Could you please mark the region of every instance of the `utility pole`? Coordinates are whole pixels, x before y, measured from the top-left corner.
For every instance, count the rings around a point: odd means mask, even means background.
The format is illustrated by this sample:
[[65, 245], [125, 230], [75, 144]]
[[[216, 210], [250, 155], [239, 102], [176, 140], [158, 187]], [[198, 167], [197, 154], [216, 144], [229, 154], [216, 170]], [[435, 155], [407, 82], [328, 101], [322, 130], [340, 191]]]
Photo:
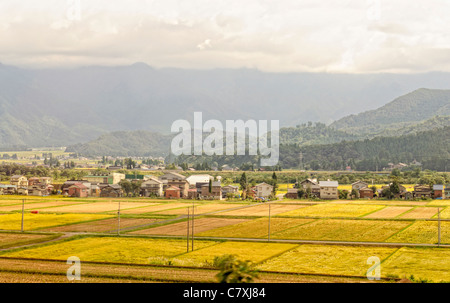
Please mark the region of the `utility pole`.
[[191, 231], [192, 237], [191, 244], [192, 248], [191, 246], [191, 251], [194, 251], [194, 203], [193, 201], [192, 212], [192, 233]]
[[438, 247], [440, 247], [441, 237], [441, 229], [440, 214], [440, 208], [438, 208]]
[[120, 201], [119, 199], [118, 212], [118, 228], [117, 233], [119, 237], [120, 235]]
[[21, 201], [23, 202], [22, 205], [22, 211], [21, 226], [21, 230], [23, 233], [24, 229], [24, 199]]
[[189, 211], [189, 206], [187, 209], [188, 214], [187, 215], [187, 252], [189, 252], [189, 222], [190, 218]]
[[268, 225], [268, 241], [270, 241], [270, 226], [271, 214], [270, 209], [271, 211], [270, 206], [271, 206], [269, 203], [269, 210]]

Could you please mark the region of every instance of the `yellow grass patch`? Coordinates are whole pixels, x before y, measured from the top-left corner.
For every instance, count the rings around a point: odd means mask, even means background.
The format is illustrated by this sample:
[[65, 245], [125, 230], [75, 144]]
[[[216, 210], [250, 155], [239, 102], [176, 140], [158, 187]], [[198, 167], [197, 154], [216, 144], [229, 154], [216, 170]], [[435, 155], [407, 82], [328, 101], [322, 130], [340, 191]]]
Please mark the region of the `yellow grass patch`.
[[[117, 211], [119, 206], [119, 202], [94, 202], [90, 203], [87, 203], [75, 205], [64, 206], [58, 207], [54, 207], [47, 209], [41, 209], [42, 212], [53, 212], [76, 213], [98, 213], [112, 211]], [[132, 202], [120, 201], [120, 209], [123, 210], [133, 208], [143, 207], [148, 205], [148, 203], [144, 203]]]
[[393, 206], [389, 206], [385, 208], [378, 211], [374, 213], [368, 214], [370, 215], [365, 216], [365, 218], [394, 218], [402, 214], [407, 211], [412, 209], [412, 207], [401, 207]]
[[[194, 219], [194, 234], [200, 233], [208, 230], [224, 226], [237, 224], [248, 220], [246, 219], [236, 219], [214, 218], [200, 218], [198, 219]], [[187, 221], [161, 226], [155, 227], [147, 229], [130, 232], [130, 234], [142, 234], [165, 235], [187, 235]], [[192, 222], [190, 219], [189, 224], [189, 233], [193, 232], [192, 231]]]
[[[173, 257], [186, 252], [186, 241], [180, 240], [154, 239], [126, 238], [110, 237], [91, 237], [62, 242], [35, 248], [31, 248], [13, 252], [5, 253], [2, 255], [10, 257], [39, 258], [49, 259], [66, 260], [71, 256], [77, 256], [81, 261], [110, 262], [138, 264], [148, 264], [150, 259], [156, 257]], [[215, 244], [213, 241], [195, 241], [196, 249], [198, 249]]]
[[399, 221], [364, 220], [348, 220], [325, 219], [321, 220], [317, 220], [311, 223], [291, 228], [283, 231], [272, 234], [272, 239], [287, 239], [310, 240], [323, 240], [346, 241], [357, 241], [378, 242], [382, 242], [395, 233], [409, 225], [409, 222]]
[[378, 205], [364, 205], [342, 204], [320, 204], [287, 212], [282, 214], [284, 216], [316, 217], [359, 217], [381, 209], [385, 206]]
[[306, 273], [334, 274], [335, 275], [347, 275], [366, 276], [368, 270], [374, 263], [367, 264], [368, 258], [375, 256], [382, 261], [395, 251], [396, 248], [375, 247], [357, 246], [344, 246], [306, 245], [301, 245], [275, 258], [269, 260], [257, 267], [261, 270]]
[[[24, 210], [31, 210], [35, 209], [39, 210], [40, 209], [54, 207], [72, 205], [77, 205], [82, 204], [81, 202], [77, 202], [55, 201], [50, 201], [48, 202], [26, 202], [24, 205]], [[11, 211], [21, 211], [22, 209], [22, 204], [17, 204], [13, 205], [7, 206], [2, 206], [0, 207], [0, 211], [8, 212]]]
[[[212, 204], [203, 204], [205, 205], [200, 204], [200, 205], [196, 204], [194, 210], [195, 214], [203, 214], [224, 210], [241, 206], [243, 206], [246, 204], [223, 204], [216, 203]], [[183, 215], [187, 214], [187, 207], [190, 207], [191, 207], [190, 212], [192, 213], [192, 205], [190, 206], [187, 203], [185, 208], [172, 209], [158, 212], [158, 214], [177, 215]]]
[[[89, 222], [47, 228], [43, 231], [62, 232], [116, 232], [118, 227], [118, 218], [109, 218], [111, 219], [106, 219]], [[156, 219], [131, 218], [120, 218], [120, 228], [123, 228], [136, 226], [154, 223], [160, 220]]]
[[[257, 204], [252, 206], [225, 212], [218, 213], [217, 215], [238, 216], [269, 216], [269, 204]], [[271, 215], [275, 215], [306, 207], [306, 205], [302, 205], [280, 204], [270, 204], [270, 211]]]
[[399, 217], [399, 218], [406, 219], [428, 219], [432, 217], [436, 214], [437, 214], [437, 208], [431, 207], [418, 207], [400, 216]]
[[[62, 225], [100, 219], [108, 218], [112, 217], [108, 215], [90, 214], [37, 214], [25, 213], [24, 216], [24, 230], [32, 230], [54, 226]], [[5, 230], [21, 230], [21, 223], [22, 213], [15, 213], [13, 214], [0, 215], [0, 229]]]
[[[409, 227], [388, 239], [387, 242], [400, 243], [414, 243], [423, 244], [421, 243], [429, 244], [438, 243], [438, 221], [419, 221], [414, 223]], [[450, 243], [450, 222], [441, 222], [441, 243]]]
[[[232, 238], [264, 238], [268, 237], [268, 226], [269, 221], [267, 217], [252, 220], [245, 222], [229, 226], [222, 227], [214, 229], [204, 232], [198, 234], [198, 236], [204, 236]], [[275, 217], [270, 219], [270, 228], [271, 234], [296, 226], [314, 221], [314, 219], [278, 218]]]

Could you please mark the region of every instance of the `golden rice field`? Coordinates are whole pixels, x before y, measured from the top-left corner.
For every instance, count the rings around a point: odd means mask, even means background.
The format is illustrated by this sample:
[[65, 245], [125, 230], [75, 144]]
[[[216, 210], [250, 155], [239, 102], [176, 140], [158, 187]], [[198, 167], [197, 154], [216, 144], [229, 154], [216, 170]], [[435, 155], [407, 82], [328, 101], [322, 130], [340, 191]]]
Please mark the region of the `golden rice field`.
[[344, 275], [366, 276], [367, 271], [373, 263], [367, 264], [367, 260], [371, 257], [378, 257], [382, 262], [399, 248], [376, 247], [354, 246], [341, 246], [335, 245], [331, 246], [317, 245], [309, 245], [303, 244], [279, 256], [269, 260], [259, 266], [260, 270], [274, 271], [312, 273], [322, 273]]
[[427, 219], [431, 218], [437, 214], [438, 209], [435, 207], [417, 207], [399, 216], [399, 218], [406, 219]]
[[364, 218], [385, 218], [383, 219], [391, 218], [395, 218], [412, 209], [412, 207], [394, 206], [389, 206], [377, 211], [372, 213], [368, 215], [364, 216]]
[[0, 233], [0, 249], [4, 249], [10, 247], [23, 245], [40, 242], [53, 239], [59, 237], [59, 235], [39, 234], [16, 233]]
[[[412, 243], [429, 244], [433, 244], [438, 243], [438, 221], [418, 221], [413, 223], [406, 229], [394, 235], [387, 240], [387, 242], [400, 243]], [[450, 222], [441, 222], [441, 243], [450, 243]]]
[[[110, 215], [92, 214], [40, 214], [24, 213], [24, 230], [28, 231], [51, 227], [52, 226], [57, 226], [71, 224], [86, 221], [98, 220], [112, 217]], [[22, 213], [14, 213], [12, 214], [8, 214], [0, 215], [0, 230], [21, 230], [21, 223]]]
[[280, 214], [283, 216], [302, 217], [359, 217], [364, 216], [376, 211], [380, 210], [385, 207], [382, 205], [352, 205], [344, 204], [319, 204], [294, 210]]

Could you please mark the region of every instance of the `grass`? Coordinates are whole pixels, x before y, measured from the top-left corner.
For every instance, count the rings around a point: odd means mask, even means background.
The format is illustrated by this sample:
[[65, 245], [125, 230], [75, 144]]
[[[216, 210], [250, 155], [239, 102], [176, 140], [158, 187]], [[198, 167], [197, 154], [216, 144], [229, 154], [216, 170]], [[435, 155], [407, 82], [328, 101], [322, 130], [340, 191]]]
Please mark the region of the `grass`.
[[381, 242], [385, 240], [410, 224], [410, 222], [402, 221], [365, 220], [354, 220], [323, 219], [288, 229], [272, 234], [272, 239], [287, 239], [310, 240], [348, 241]]
[[450, 281], [450, 250], [442, 248], [417, 248], [403, 247], [385, 261], [382, 265], [382, 272], [388, 273], [392, 275], [396, 275], [400, 277], [408, 277], [412, 275], [418, 279], [427, 279], [433, 282]]
[[302, 208], [295, 210], [283, 213], [280, 215], [287, 216], [312, 217], [358, 217], [363, 216], [382, 209], [385, 206], [379, 205], [365, 205], [343, 204], [320, 204]]
[[[53, 226], [57, 226], [76, 223], [101, 219], [110, 218], [112, 217], [110, 215], [90, 214], [38, 214], [24, 213], [24, 230], [30, 231], [31, 230], [46, 228]], [[22, 213], [14, 213], [10, 214], [0, 215], [0, 230], [21, 230], [21, 223]]]
[[372, 263], [367, 264], [368, 257], [374, 256], [378, 257], [381, 261], [397, 250], [396, 248], [378, 247], [350, 246], [343, 246], [305, 245], [301, 245], [275, 258], [269, 260], [258, 266], [259, 269], [269, 271], [278, 271], [304, 273], [319, 273], [341, 275], [348, 275], [365, 276]]
[[[36, 248], [31, 248], [18, 251], [6, 252], [2, 256], [12, 257], [35, 258], [40, 258], [58, 260], [67, 260], [71, 255], [80, 258], [81, 262], [86, 261], [137, 264], [147, 264], [156, 257], [164, 257], [168, 258], [177, 256], [186, 252], [186, 241], [181, 240], [161, 239], [129, 238], [111, 237], [88, 237], [84, 238], [61, 242]], [[197, 249], [216, 244], [212, 241], [196, 241], [195, 244]]]
[[[389, 238], [386, 242], [410, 243], [429, 244], [433, 244], [438, 242], [438, 221], [417, 221], [407, 228]], [[450, 243], [450, 222], [441, 222], [441, 243]]]
[[[197, 234], [197, 236], [226, 237], [237, 238], [264, 238], [268, 236], [268, 218], [261, 218], [229, 226], [221, 227]], [[314, 220], [312, 219], [281, 218], [273, 217], [270, 222], [271, 233], [275, 233], [292, 227], [311, 222]]]

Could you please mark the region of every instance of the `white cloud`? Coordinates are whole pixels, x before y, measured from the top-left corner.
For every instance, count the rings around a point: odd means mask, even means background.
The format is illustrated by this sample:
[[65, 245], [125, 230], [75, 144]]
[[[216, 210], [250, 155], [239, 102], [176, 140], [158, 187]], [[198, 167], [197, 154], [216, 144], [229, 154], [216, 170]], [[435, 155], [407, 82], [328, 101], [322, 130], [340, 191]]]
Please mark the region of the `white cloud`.
[[[450, 3], [443, 0], [427, 1], [348, 0], [344, 1], [282, 0], [278, 1], [260, 0], [239, 1], [235, 0], [147, 0], [114, 1], [110, 0], [60, 0], [24, 1], [3, 0], [0, 4], [0, 62], [22, 66], [70, 66], [100, 64], [130, 64], [136, 61], [142, 61], [157, 67], [169, 66], [189, 68], [250, 67], [271, 71], [379, 72], [388, 71], [412, 72], [431, 70], [450, 70], [448, 62], [448, 51], [450, 47], [450, 20], [446, 15], [450, 7]], [[81, 13], [76, 15], [78, 4]]]

